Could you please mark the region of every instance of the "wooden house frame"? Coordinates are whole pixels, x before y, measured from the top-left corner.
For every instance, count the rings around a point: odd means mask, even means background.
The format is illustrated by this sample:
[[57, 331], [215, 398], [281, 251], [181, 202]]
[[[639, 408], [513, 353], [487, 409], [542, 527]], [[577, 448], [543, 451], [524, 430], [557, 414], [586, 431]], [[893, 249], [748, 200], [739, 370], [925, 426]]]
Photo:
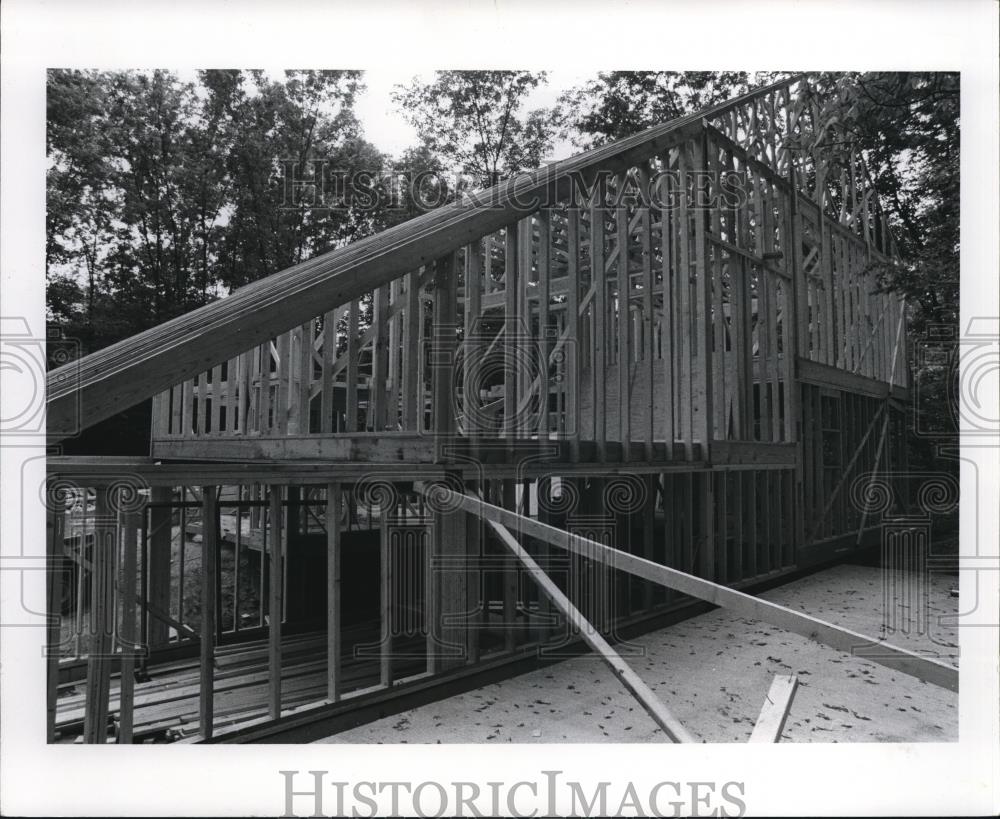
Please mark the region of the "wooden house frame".
[[[671, 739], [691, 739], [610, 646], [620, 629], [703, 600], [782, 625], [846, 651], [873, 641], [741, 592], [870, 543], [882, 519], [856, 498], [867, 474], [905, 468], [903, 424], [908, 391], [905, 302], [878, 287], [876, 267], [898, 257], [887, 220], [859, 156], [840, 166], [829, 160], [816, 92], [801, 75], [521, 176], [244, 287], [227, 297], [49, 373], [48, 433], [57, 439], [151, 397], [153, 410], [150, 458], [53, 457], [49, 464], [50, 559], [86, 569], [50, 573], [50, 611], [71, 598], [78, 634], [50, 628], [48, 734], [127, 742], [164, 733], [196, 742], [288, 737], [343, 714], [534, 657], [552, 656], [581, 637], [601, 653]], [[878, 661], [946, 687], [957, 688], [957, 671], [881, 643]], [[185, 587], [185, 545], [198, 542], [198, 588]], [[371, 615], [363, 622], [346, 622], [350, 598]], [[59, 698], [59, 687], [82, 681], [82, 694]], [[197, 600], [197, 629], [186, 623], [188, 599]], [[252, 586], [253, 612], [240, 611]], [[91, 616], [82, 641], [85, 597]]]

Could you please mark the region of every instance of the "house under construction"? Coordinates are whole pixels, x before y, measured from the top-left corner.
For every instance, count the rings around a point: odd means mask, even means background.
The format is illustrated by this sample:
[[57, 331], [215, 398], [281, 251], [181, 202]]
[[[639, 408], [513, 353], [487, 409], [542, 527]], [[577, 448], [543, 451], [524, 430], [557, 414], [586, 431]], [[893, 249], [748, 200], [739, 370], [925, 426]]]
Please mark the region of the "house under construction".
[[[849, 652], [867, 638], [743, 591], [869, 544], [885, 510], [863, 501], [875, 488], [866, 476], [905, 468], [904, 407], [908, 398], [905, 302], [877, 285], [878, 268], [897, 257], [886, 217], [860, 157], [833, 161], [814, 88], [797, 76], [513, 179], [237, 290], [232, 295], [53, 371], [48, 377], [48, 431], [56, 440], [152, 397], [151, 451], [148, 458], [52, 457], [48, 465], [49, 603], [51, 618], [47, 716], [49, 741], [245, 741], [291, 737], [309, 725], [409, 696], [432, 697], [465, 680], [589, 648], [601, 654], [671, 740], [692, 737], [612, 647], [619, 631], [706, 600]], [[872, 661], [956, 690], [957, 669], [882, 642]]]

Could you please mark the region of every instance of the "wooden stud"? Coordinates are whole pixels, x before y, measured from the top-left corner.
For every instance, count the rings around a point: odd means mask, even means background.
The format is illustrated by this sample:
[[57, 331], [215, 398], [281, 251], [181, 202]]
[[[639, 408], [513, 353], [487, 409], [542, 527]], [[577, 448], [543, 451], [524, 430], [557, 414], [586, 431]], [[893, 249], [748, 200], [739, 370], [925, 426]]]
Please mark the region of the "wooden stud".
[[289, 431], [290, 402], [292, 369], [291, 350], [291, 331], [279, 336], [277, 348], [278, 352], [277, 391], [275, 402], [275, 427], [278, 435], [286, 435]]
[[[655, 279], [653, 259], [652, 219], [649, 207], [640, 204], [640, 236], [642, 260], [642, 340], [638, 360], [643, 363], [643, 378], [647, 385], [646, 390], [648, 406], [643, 427], [643, 437], [646, 443], [645, 456], [648, 463], [654, 460], [654, 446], [656, 430], [655, 417], [655, 407], [659, 404], [669, 402], [664, 400], [666, 396], [656, 396], [654, 373], [656, 354], [654, 302]], [[651, 183], [648, 165], [640, 168], [640, 183], [644, 191], [649, 191]], [[667, 449], [671, 448], [669, 438]]]
[[205, 485], [202, 489], [202, 534], [200, 614], [200, 704], [199, 708], [200, 734], [206, 739], [212, 738], [214, 726], [214, 672], [216, 629], [216, 574], [218, 570], [218, 518], [217, 487]]
[[[673, 237], [676, 221], [671, 203], [671, 188], [668, 174], [664, 173], [659, 176], [659, 199], [664, 206], [660, 211], [661, 249], [661, 283], [662, 303], [660, 329], [660, 344], [661, 360], [664, 373], [664, 394], [660, 397], [664, 408], [664, 425], [665, 457], [669, 460], [674, 458], [673, 447], [676, 436], [675, 409], [678, 399], [684, 400], [675, 384], [674, 367], [676, 353], [674, 341], [676, 316], [675, 297], [678, 276], [673, 273], [673, 261], [678, 243]], [[662, 156], [663, 170], [669, 169], [669, 155]]]
[[432, 407], [436, 449], [436, 462], [442, 462], [446, 456], [448, 440], [455, 432], [455, 421], [453, 409], [454, 375], [454, 360], [457, 347], [456, 300], [457, 288], [454, 253], [437, 261], [435, 275], [435, 298], [433, 306], [432, 345], [431, 354], [433, 362]]
[[269, 714], [271, 719], [276, 719], [281, 715], [282, 692], [282, 661], [281, 652], [284, 579], [283, 563], [282, 508], [282, 486], [272, 483], [269, 487], [269, 507], [268, 552], [270, 561], [268, 582], [269, 592], [268, 615], [269, 619], [268, 638], [269, 694]]
[[465, 312], [463, 370], [462, 391], [464, 426], [465, 434], [474, 441], [478, 439], [481, 432], [478, 425], [479, 413], [479, 395], [474, 393], [482, 346], [480, 337], [484, 331], [479, 321], [482, 315], [482, 290], [484, 274], [484, 261], [481, 242], [473, 242], [466, 247], [465, 260]]
[[321, 413], [319, 429], [322, 434], [331, 434], [334, 430], [334, 391], [333, 364], [336, 357], [337, 317], [339, 311], [327, 311], [323, 318], [321, 388]]
[[340, 525], [342, 512], [341, 483], [327, 483], [326, 492], [327, 575], [327, 699], [331, 702], [339, 702], [341, 690], [341, 565], [342, 543]]
[[[384, 687], [390, 687], [393, 683], [394, 621], [393, 614], [394, 564], [387, 520], [383, 514], [380, 526], [380, 613], [381, 633], [380, 656], [380, 684]], [[428, 656], [428, 672], [433, 673], [433, 662], [429, 651]], [[425, 593], [425, 600], [429, 603], [434, 595]]]
[[630, 417], [631, 413], [631, 386], [630, 315], [630, 282], [628, 266], [629, 256], [629, 215], [623, 199], [623, 191], [627, 184], [628, 177], [626, 170], [617, 176], [617, 204], [615, 210], [617, 234], [617, 346], [619, 417], [619, 426], [618, 435], [622, 448], [622, 461], [629, 461], [629, 446], [631, 439]]
[[[465, 551], [468, 569], [466, 575], [467, 604], [466, 609], [470, 614], [470, 620], [467, 625], [468, 631], [467, 643], [468, 647], [468, 660], [470, 664], [479, 663], [481, 656], [480, 638], [486, 615], [485, 609], [487, 601], [483, 593], [483, 573], [481, 568], [483, 539], [482, 532], [482, 523], [477, 516], [464, 514], [466, 547]], [[478, 488], [474, 482], [470, 486], [470, 491], [476, 492]]]
[[[352, 300], [348, 312], [347, 339], [347, 354], [348, 360], [346, 372], [346, 432], [354, 432], [358, 431], [358, 417], [359, 401], [358, 392], [360, 351], [358, 347], [359, 319], [360, 310], [358, 300]], [[372, 397], [369, 393], [369, 405]]]
[[114, 607], [113, 584], [114, 558], [117, 545], [117, 525], [107, 487], [99, 486], [95, 488], [94, 534], [91, 561], [91, 607], [86, 686], [86, 710], [83, 733], [84, 741], [91, 744], [104, 744], [107, 737], [112, 643], [111, 638], [114, 625]]
[[[504, 633], [504, 651], [511, 652], [517, 647], [517, 634], [516, 630], [518, 582], [517, 567], [513, 560], [507, 560], [503, 566], [502, 610]], [[516, 484], [514, 480], [506, 479], [501, 481], [502, 502], [505, 509], [516, 510]]]
[[694, 459], [693, 443], [695, 436], [695, 423], [693, 411], [693, 373], [695, 362], [693, 342], [693, 324], [691, 240], [691, 219], [689, 206], [688, 183], [691, 177], [688, 144], [680, 146], [678, 158], [680, 185], [678, 191], [678, 217], [676, 229], [679, 252], [677, 276], [677, 319], [678, 361], [676, 367], [679, 399], [679, 416], [682, 442], [686, 462]]
[[517, 350], [519, 330], [518, 312], [519, 306], [519, 284], [517, 223], [510, 223], [505, 230], [504, 309], [504, 343], [506, 351], [506, 360], [504, 370], [504, 411], [503, 432], [511, 447], [516, 434], [516, 414], [518, 402], [518, 383], [516, 363], [519, 359]]
[[575, 199], [570, 202], [567, 214], [567, 254], [566, 334], [567, 338], [565, 360], [566, 387], [564, 431], [569, 439], [569, 456], [572, 463], [580, 460], [580, 368], [582, 361], [580, 354], [580, 322], [579, 309], [580, 275], [580, 211]]
[[539, 226], [539, 246], [537, 262], [538, 278], [538, 318], [539, 332], [538, 337], [539, 359], [539, 411], [537, 427], [540, 442], [544, 447], [548, 441], [550, 429], [549, 408], [550, 399], [549, 364], [550, 348], [548, 340], [550, 316], [550, 270], [551, 238], [551, 217], [549, 211], [543, 210], [537, 214]]
[[404, 337], [405, 341], [402, 353], [403, 383], [403, 430], [416, 431], [422, 428], [423, 402], [422, 382], [418, 381], [419, 370], [417, 362], [422, 350], [420, 328], [419, 271], [412, 271], [406, 274], [406, 287], [404, 313]]
[[605, 265], [604, 246], [605, 239], [604, 224], [605, 185], [603, 177], [597, 181], [595, 196], [590, 209], [590, 247], [592, 284], [596, 288], [593, 306], [593, 332], [591, 370], [593, 391], [591, 404], [592, 426], [597, 447], [598, 462], [607, 462], [606, 402], [607, 386], [606, 372], [607, 358], [607, 337], [606, 322], [608, 317], [607, 294], [607, 274]]
[[47, 632], [46, 671], [47, 675], [46, 692], [46, 740], [49, 744], [55, 741], [61, 643], [62, 609], [65, 551], [65, 531], [66, 513], [65, 504], [58, 492], [50, 492], [48, 496], [49, 506], [46, 517], [47, 529]]
[[313, 373], [314, 331], [314, 321], [310, 320], [301, 325], [298, 331], [299, 346], [298, 351], [299, 358], [298, 365], [298, 390], [296, 398], [297, 421], [296, 428], [299, 435], [306, 435], [310, 434], [311, 411], [311, 389]]
[[388, 288], [384, 285], [374, 290], [373, 301], [372, 328], [374, 332], [372, 347], [372, 368], [369, 389], [369, 426], [372, 431], [383, 431], [387, 425], [386, 382], [388, 361], [386, 316], [388, 297]]

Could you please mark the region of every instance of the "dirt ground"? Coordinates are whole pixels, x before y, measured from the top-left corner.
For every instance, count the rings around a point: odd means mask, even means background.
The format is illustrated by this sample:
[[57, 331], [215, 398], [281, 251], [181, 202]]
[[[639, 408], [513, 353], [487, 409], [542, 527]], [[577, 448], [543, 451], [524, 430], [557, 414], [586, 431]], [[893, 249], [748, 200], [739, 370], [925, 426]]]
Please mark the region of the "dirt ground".
[[[782, 742], [957, 741], [957, 694], [771, 626], [717, 609], [617, 646], [620, 652], [692, 734], [707, 742], [743, 742], [749, 737], [774, 674], [798, 674], [799, 686], [782, 735]], [[599, 659], [591, 655], [577, 658], [408, 711], [320, 740], [329, 743], [466, 743], [663, 742], [663, 734]], [[915, 651], [932, 652], [942, 661], [958, 665], [955, 627], [940, 623], [940, 615], [958, 612], [958, 599], [949, 595], [958, 575], [932, 572], [927, 583], [928, 626], [885, 632], [885, 588], [903, 588], [915, 578], [910, 575], [886, 575], [876, 566], [842, 564], [761, 594], [764, 598], [801, 611]], [[897, 597], [895, 614], [909, 611]]]

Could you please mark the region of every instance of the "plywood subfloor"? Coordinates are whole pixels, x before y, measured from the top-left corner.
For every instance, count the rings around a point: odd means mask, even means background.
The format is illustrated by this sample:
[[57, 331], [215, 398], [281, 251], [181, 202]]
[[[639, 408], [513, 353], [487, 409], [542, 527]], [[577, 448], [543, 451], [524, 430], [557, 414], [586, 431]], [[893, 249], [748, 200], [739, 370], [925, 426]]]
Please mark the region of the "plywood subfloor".
[[[808, 742], [900, 742], [957, 740], [957, 694], [757, 621], [734, 617], [721, 608], [633, 640], [618, 649], [693, 735], [710, 742], [742, 742], [748, 739], [774, 674], [798, 674], [800, 684], [781, 741]], [[663, 742], [663, 734], [595, 656], [583, 656], [343, 732], [321, 742], [340, 743], [462, 743]], [[761, 596], [878, 638], [883, 624], [883, 588], [905, 589], [916, 578], [906, 573], [886, 575], [876, 566], [843, 564], [766, 592]], [[940, 660], [958, 665], [955, 627], [938, 622], [941, 615], [957, 613], [958, 601], [949, 591], [958, 584], [955, 573], [931, 573], [928, 585], [929, 631], [886, 635], [889, 641], [912, 650], [934, 651]]]

